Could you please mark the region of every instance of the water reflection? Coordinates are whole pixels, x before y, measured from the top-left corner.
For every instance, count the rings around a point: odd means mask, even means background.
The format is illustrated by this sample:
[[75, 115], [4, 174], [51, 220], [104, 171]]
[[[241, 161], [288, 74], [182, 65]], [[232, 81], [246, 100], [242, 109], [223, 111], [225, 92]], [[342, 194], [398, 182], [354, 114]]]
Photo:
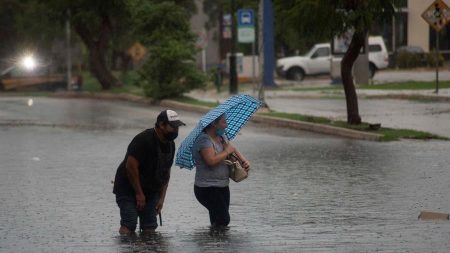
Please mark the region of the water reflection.
[[119, 246], [119, 252], [125, 253], [132, 252], [153, 252], [162, 253], [169, 252], [169, 244], [166, 238], [167, 236], [157, 231], [156, 232], [140, 233], [134, 233], [130, 235], [121, 235], [116, 237], [116, 241]]

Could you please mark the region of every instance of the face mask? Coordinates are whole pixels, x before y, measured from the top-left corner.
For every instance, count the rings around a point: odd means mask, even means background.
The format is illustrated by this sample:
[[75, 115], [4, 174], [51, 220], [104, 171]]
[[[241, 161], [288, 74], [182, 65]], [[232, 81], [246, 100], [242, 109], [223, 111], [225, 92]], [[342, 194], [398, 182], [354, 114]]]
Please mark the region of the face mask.
[[216, 135], [219, 136], [223, 136], [225, 133], [225, 129], [219, 128], [217, 128], [215, 132]]
[[165, 135], [165, 139], [169, 141], [172, 141], [176, 139], [178, 135], [178, 132], [169, 132]]

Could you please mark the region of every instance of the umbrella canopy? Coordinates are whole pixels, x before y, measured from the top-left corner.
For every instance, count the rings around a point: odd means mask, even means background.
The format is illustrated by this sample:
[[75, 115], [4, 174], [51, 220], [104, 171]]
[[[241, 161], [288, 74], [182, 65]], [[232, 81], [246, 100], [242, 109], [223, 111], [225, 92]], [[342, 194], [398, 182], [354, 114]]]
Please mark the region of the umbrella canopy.
[[230, 140], [234, 139], [239, 131], [243, 127], [262, 104], [260, 101], [248, 95], [236, 95], [229, 98], [217, 107], [211, 110], [201, 118], [197, 125], [182, 142], [177, 152], [175, 164], [182, 168], [192, 169], [195, 165], [192, 154], [193, 145], [198, 136], [202, 133], [203, 129], [223, 114], [224, 114], [225, 112], [228, 126], [225, 130], [226, 137]]

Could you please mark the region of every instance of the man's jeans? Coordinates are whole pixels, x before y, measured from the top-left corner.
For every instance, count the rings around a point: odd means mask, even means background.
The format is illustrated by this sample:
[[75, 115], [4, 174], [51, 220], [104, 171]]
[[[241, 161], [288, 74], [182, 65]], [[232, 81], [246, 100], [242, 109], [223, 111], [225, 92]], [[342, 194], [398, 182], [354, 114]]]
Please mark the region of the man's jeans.
[[137, 220], [139, 216], [140, 230], [152, 229], [156, 229], [158, 227], [157, 222], [157, 218], [156, 205], [159, 200], [159, 193], [153, 193], [146, 196], [146, 204], [144, 210], [137, 210], [137, 202], [135, 196], [130, 195], [120, 196], [116, 195], [116, 201], [120, 209], [120, 214], [121, 218], [120, 225], [127, 227], [131, 231], [135, 231], [137, 226]]

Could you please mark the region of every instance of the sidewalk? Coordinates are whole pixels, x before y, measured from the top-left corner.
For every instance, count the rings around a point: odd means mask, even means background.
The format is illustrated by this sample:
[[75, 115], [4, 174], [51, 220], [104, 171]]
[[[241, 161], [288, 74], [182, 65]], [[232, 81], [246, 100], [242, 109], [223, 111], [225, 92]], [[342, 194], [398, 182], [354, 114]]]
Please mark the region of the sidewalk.
[[[438, 94], [434, 93], [434, 90], [357, 90], [358, 96], [359, 111], [363, 121], [371, 123], [380, 123], [385, 127], [419, 130], [429, 132], [447, 137], [450, 137], [450, 89], [440, 89]], [[329, 86], [327, 79], [315, 79], [313, 84], [305, 82], [301, 83], [283, 83], [293, 89], [273, 89], [265, 90], [265, 100], [270, 109], [275, 111], [282, 112], [325, 117], [333, 119], [346, 121], [347, 116], [344, 90], [295, 90], [294, 88], [298, 86]], [[189, 92], [187, 95], [199, 100], [214, 102], [222, 102], [230, 96], [226, 91], [218, 93], [214, 89], [210, 90], [197, 90]], [[246, 94], [258, 97], [258, 93], [252, 90], [240, 92]], [[408, 98], [414, 98], [409, 101]]]

